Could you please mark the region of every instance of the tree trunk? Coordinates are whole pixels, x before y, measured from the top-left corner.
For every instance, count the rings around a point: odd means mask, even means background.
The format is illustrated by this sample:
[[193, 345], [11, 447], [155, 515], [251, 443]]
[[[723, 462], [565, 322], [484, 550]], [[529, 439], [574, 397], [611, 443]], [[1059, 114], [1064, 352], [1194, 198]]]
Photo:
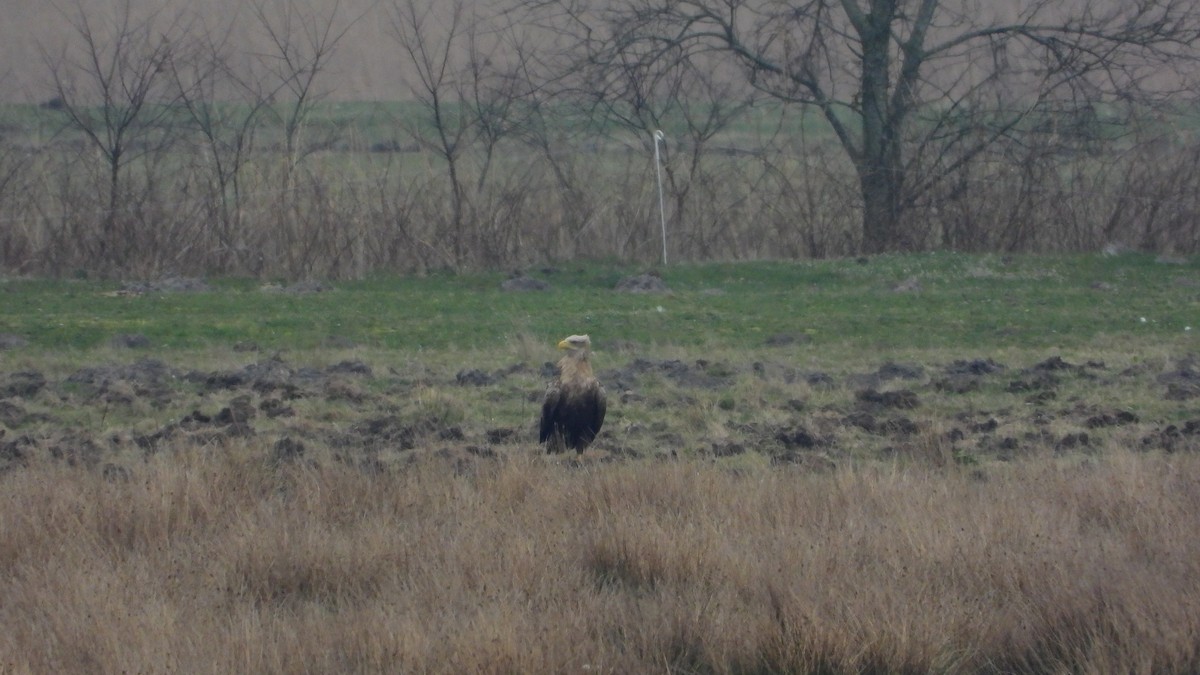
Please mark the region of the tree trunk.
[[885, 166], [872, 168], [859, 167], [861, 197], [863, 201], [862, 224], [862, 248], [864, 253], [874, 254], [899, 250], [906, 248], [905, 236], [900, 232], [901, 224], [899, 194], [901, 187], [901, 173], [896, 169], [890, 169]]
[[123, 261], [121, 257], [117, 231], [118, 227], [118, 217], [117, 212], [120, 202], [120, 178], [122, 150], [119, 144], [109, 152], [109, 180], [107, 200], [107, 212], [102, 224], [101, 243], [101, 261], [107, 268], [104, 273], [109, 274], [120, 271]]
[[865, 253], [878, 253], [896, 249], [903, 239], [898, 230], [900, 226], [900, 200], [904, 175], [900, 153], [899, 130], [901, 119], [890, 110], [891, 72], [891, 31], [896, 9], [896, 0], [872, 0], [869, 13], [852, 17], [862, 46], [862, 65], [859, 96], [861, 108], [862, 144], [855, 162], [863, 201], [862, 246]]

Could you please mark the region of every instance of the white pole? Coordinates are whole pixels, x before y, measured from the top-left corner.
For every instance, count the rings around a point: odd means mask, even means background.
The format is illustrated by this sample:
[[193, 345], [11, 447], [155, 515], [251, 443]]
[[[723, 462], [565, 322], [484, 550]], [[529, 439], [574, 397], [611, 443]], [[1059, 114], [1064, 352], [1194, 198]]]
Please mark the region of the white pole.
[[659, 145], [660, 142], [665, 142], [665, 136], [662, 130], [656, 130], [653, 135], [654, 141], [655, 164], [657, 181], [662, 233], [662, 258], [663, 266], [667, 267], [667, 240], [664, 196], [661, 169], [661, 163]]

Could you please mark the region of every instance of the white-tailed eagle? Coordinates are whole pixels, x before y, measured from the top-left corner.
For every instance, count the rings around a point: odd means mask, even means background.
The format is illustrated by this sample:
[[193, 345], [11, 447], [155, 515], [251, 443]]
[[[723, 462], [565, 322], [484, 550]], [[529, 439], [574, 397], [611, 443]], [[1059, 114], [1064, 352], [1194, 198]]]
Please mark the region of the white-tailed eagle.
[[539, 442], [546, 444], [548, 453], [560, 453], [571, 447], [579, 454], [594, 440], [603, 423], [606, 411], [606, 398], [605, 391], [594, 375], [589, 361], [591, 342], [588, 335], [572, 335], [559, 342], [558, 348], [567, 352], [558, 363], [556, 377], [548, 384], [540, 421]]

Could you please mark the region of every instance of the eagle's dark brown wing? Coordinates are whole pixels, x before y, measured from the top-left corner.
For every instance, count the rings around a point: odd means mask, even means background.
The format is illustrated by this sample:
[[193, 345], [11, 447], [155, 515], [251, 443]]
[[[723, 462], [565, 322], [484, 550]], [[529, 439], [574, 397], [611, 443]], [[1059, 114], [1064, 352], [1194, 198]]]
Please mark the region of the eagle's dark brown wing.
[[[606, 412], [606, 398], [604, 390], [593, 377], [592, 379], [565, 382], [555, 381], [547, 388], [539, 426], [539, 443], [549, 443], [547, 450], [553, 453], [569, 448], [582, 452], [595, 438], [603, 423]], [[561, 441], [555, 439], [561, 436]]]
[[593, 379], [588, 384], [585, 394], [581, 397], [579, 418], [581, 425], [578, 436], [580, 444], [575, 447], [580, 451], [594, 440], [603, 425], [607, 407], [606, 392], [599, 382]]
[[603, 390], [595, 379], [564, 383], [555, 421], [564, 438], [566, 446], [581, 452], [594, 440], [602, 424], [606, 409], [606, 401]]
[[556, 423], [561, 395], [561, 387], [559, 382], [555, 381], [548, 386], [542, 408], [539, 429], [539, 443], [544, 443], [551, 439], [555, 432]]

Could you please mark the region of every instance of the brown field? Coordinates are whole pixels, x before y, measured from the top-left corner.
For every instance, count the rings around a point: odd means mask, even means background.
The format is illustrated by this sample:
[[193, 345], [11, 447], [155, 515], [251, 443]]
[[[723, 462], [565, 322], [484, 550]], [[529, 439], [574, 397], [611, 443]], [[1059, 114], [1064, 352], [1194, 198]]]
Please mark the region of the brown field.
[[636, 360], [599, 373], [616, 394], [605, 432], [582, 458], [544, 457], [531, 442], [532, 428], [506, 426], [534, 416], [541, 374], [525, 362], [491, 372], [387, 362], [381, 353], [323, 365], [235, 354], [248, 365], [184, 371], [155, 360], [0, 373], [0, 421], [12, 428], [0, 442], [0, 673], [250, 673], [410, 672], [455, 673], [1083, 672], [1190, 673], [1200, 664], [1200, 420], [1170, 423], [1197, 391], [1193, 360], [1122, 356], [1117, 348], [1085, 366], [1055, 357], [1030, 366], [986, 360], [884, 365], [871, 372], [789, 375], [775, 364]]
[[439, 672], [451, 673], [1082, 672], [1188, 673], [1200, 669], [1200, 457], [1114, 452], [1089, 462], [1028, 461], [983, 474], [971, 470], [870, 467], [817, 475], [798, 469], [734, 470], [704, 461], [616, 463], [550, 461], [520, 453], [462, 466], [431, 458], [402, 471], [375, 473], [342, 464], [268, 463], [262, 442], [239, 440], [152, 457], [134, 473], [109, 475], [56, 464], [39, 465], [1, 477], [0, 670], [13, 673], [192, 672], [222, 673]]
[[[118, 343], [100, 357], [75, 351], [52, 362], [0, 355], [0, 673], [329, 673], [333, 672], [626, 673], [1195, 673], [1200, 664], [1200, 420], [1189, 407], [1200, 395], [1195, 357], [1118, 343], [1101, 353], [952, 355], [923, 352], [919, 363], [860, 362], [826, 374], [800, 358], [660, 353], [657, 360], [620, 352], [599, 371], [614, 399], [607, 428], [583, 458], [543, 457], [530, 441], [544, 371], [517, 346], [481, 371], [336, 345], [315, 358], [230, 352], [186, 364], [130, 357]], [[92, 147], [40, 138], [41, 127], [0, 148], [9, 182], [0, 195], [0, 252], [5, 273], [56, 276], [189, 273], [311, 279], [477, 266], [510, 268], [586, 256], [654, 261], [658, 245], [648, 162], [634, 152], [528, 154], [465, 172], [467, 214], [448, 212], [445, 175], [431, 154], [354, 136], [291, 159], [265, 140], [243, 172], [244, 192], [226, 213], [206, 165], [174, 167], [180, 157], [205, 159], [192, 136], [130, 164], [115, 203], [103, 204], [105, 172]], [[926, 222], [922, 247], [970, 250], [1091, 250], [1112, 243], [1171, 253], [1197, 251], [1197, 144], [1183, 136], [1148, 140], [1126, 155], [1076, 159], [1036, 152], [1012, 160], [1022, 172], [984, 171]], [[848, 255], [858, 206], [844, 161], [782, 149], [754, 156], [717, 152], [673, 189], [680, 232], [673, 260]], [[306, 9], [338, 8], [335, 24], [350, 26], [314, 93], [340, 100], [395, 100], [407, 91], [383, 2], [312, 0]], [[67, 30], [50, 2], [16, 0], [0, 24], [0, 101], [39, 102], [51, 99], [42, 51], [55, 55]], [[262, 51], [229, 0], [191, 3], [213, 32], [231, 24], [238, 52]], [[115, 227], [127, 251], [108, 251], [105, 227]], [[80, 0], [96, 16], [117, 3]]]

